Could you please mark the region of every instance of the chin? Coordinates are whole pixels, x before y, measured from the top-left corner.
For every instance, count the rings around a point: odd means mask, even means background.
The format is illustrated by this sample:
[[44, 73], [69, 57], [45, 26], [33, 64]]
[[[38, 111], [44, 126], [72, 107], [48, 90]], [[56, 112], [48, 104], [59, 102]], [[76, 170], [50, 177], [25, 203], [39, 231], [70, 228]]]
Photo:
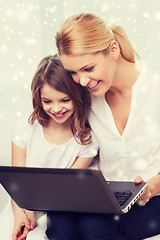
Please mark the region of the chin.
[[96, 92], [91, 92], [94, 96], [99, 97], [104, 96], [106, 92], [104, 91], [94, 91]]

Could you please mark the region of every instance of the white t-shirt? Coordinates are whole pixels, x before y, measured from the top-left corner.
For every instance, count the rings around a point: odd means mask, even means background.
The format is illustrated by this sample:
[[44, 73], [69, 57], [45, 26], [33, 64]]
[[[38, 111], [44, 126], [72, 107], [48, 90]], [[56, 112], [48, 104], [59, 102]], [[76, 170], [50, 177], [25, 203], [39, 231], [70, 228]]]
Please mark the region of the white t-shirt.
[[92, 110], [89, 117], [89, 121], [93, 131], [98, 141], [100, 149], [100, 168], [107, 179], [112, 180], [134, 180], [135, 176], [140, 176], [145, 180], [149, 179], [160, 172], [160, 73], [150, 69], [145, 66], [139, 77], [133, 86], [130, 112], [127, 124], [122, 135], [117, 130], [111, 110], [104, 97], [98, 97], [92, 96]]
[[92, 132], [92, 143], [88, 145], [84, 145], [77, 143], [74, 137], [67, 142], [61, 145], [52, 144], [48, 142], [45, 138], [42, 126], [36, 121], [32, 124], [28, 123], [28, 118], [21, 118], [15, 125], [12, 132], [12, 141], [18, 146], [26, 150], [26, 166], [31, 167], [36, 167], [59, 168], [70, 168], [73, 163], [77, 157], [92, 157], [96, 156], [98, 149], [98, 144]]

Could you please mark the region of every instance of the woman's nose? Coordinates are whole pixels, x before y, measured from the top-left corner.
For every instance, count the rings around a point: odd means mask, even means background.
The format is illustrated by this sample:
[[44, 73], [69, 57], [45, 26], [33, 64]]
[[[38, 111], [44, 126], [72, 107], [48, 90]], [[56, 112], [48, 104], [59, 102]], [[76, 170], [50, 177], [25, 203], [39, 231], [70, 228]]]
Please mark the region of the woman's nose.
[[81, 76], [80, 75], [79, 82], [80, 84], [85, 87], [86, 86], [87, 86], [90, 81], [90, 78], [89, 77]]

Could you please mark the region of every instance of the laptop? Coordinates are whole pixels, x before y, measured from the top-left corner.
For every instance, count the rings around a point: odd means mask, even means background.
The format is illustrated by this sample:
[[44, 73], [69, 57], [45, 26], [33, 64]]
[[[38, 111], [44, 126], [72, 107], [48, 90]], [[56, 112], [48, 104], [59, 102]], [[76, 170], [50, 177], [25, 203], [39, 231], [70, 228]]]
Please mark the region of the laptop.
[[90, 169], [63, 169], [39, 168], [23, 167], [1, 166], [0, 169], [0, 182], [2, 185], [19, 207], [36, 211], [60, 211], [75, 212], [98, 213], [121, 214], [126, 213], [137, 200], [146, 188], [147, 184], [144, 182], [137, 184], [130, 182], [106, 181], [100, 170]]

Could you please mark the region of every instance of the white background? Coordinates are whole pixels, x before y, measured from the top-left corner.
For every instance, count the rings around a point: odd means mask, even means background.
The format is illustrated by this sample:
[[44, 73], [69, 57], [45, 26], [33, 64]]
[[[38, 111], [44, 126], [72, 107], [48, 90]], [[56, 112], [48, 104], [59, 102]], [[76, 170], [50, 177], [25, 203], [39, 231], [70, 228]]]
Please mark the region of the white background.
[[[137, 51], [143, 61], [156, 68], [160, 68], [160, 63], [159, 59], [160, 51], [160, 0], [101, 0], [42, 0], [0, 0], [0, 87], [0, 165], [11, 165], [11, 134], [12, 124], [20, 117], [25, 115], [29, 116], [32, 110], [31, 100], [30, 85], [33, 75], [40, 60], [47, 55], [56, 53], [55, 41], [54, 37], [58, 29], [65, 19], [73, 14], [85, 12], [92, 12], [99, 16], [107, 23], [115, 23], [119, 24], [123, 27]], [[4, 206], [5, 200], [7, 195], [1, 186], [0, 191], [0, 209]]]

